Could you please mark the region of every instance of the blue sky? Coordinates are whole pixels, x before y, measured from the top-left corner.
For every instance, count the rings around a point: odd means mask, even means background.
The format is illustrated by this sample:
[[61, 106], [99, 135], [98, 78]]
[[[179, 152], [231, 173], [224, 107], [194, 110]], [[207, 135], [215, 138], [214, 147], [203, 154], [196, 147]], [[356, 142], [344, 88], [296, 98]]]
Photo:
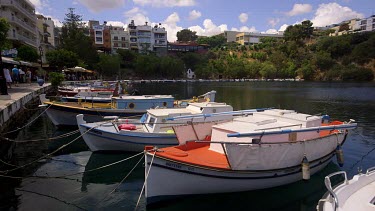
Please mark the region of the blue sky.
[[368, 17], [375, 14], [375, 0], [269, 0], [157, 0], [30, 0], [36, 7], [36, 12], [54, 19], [56, 24], [61, 24], [69, 7], [75, 8], [76, 13], [82, 15], [83, 20], [98, 20], [101, 22], [106, 21], [112, 25], [126, 25], [133, 19], [137, 25], [142, 25], [146, 21], [152, 24], [161, 23], [168, 30], [168, 40], [173, 42], [176, 38], [176, 32], [188, 27], [199, 35], [211, 36], [227, 30], [254, 32], [274, 33], [285, 30], [286, 26], [295, 24], [305, 20], [311, 20], [315, 26], [324, 26], [353, 18], [361, 18]]

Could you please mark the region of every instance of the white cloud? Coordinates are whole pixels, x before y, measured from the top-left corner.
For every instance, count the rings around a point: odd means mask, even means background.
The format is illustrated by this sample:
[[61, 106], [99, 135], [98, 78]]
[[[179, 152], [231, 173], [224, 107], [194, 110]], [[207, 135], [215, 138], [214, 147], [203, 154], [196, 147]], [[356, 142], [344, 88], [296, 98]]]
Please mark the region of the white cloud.
[[201, 17], [201, 12], [194, 10], [192, 10], [189, 14], [188, 20], [189, 19], [190, 20], [194, 20], [200, 17]]
[[146, 23], [144, 22], [149, 22], [150, 24], [150, 19], [146, 16], [147, 14], [147, 12], [138, 8], [139, 7], [136, 7], [130, 10], [125, 12], [124, 14], [126, 18], [126, 22], [127, 24], [130, 23], [131, 20], [134, 20], [136, 26], [137, 25], [142, 25]]
[[280, 21], [280, 19], [278, 18], [272, 18], [268, 20], [268, 24], [273, 27], [275, 27]]
[[177, 24], [180, 20], [178, 13], [174, 12], [165, 19], [162, 23], [162, 27], [163, 27], [166, 29], [167, 33], [167, 38], [169, 42], [173, 42], [177, 40], [177, 35], [176, 37], [177, 32], [182, 30], [183, 28], [179, 26], [177, 26]]
[[275, 29], [269, 29], [264, 33], [269, 34], [278, 34], [278, 31]]
[[96, 13], [108, 9], [114, 9], [123, 6], [125, 2], [124, 0], [85, 0], [79, 0], [80, 3], [86, 7], [91, 11]]
[[248, 14], [244, 13], [241, 13], [238, 17], [241, 23], [243, 23], [247, 22], [248, 18]]
[[42, 8], [49, 7], [49, 3], [48, 0], [30, 0], [30, 2], [34, 5], [36, 9], [41, 10]]
[[288, 17], [289, 16], [293, 16], [300, 15], [306, 13], [308, 13], [312, 11], [312, 6], [309, 4], [294, 4], [293, 9], [291, 11], [287, 12]]
[[211, 19], [205, 19], [203, 22], [203, 27], [202, 27], [198, 25], [189, 27], [190, 30], [197, 32], [197, 35], [204, 36], [211, 36], [219, 34], [227, 30], [227, 26], [226, 24], [222, 24], [218, 26], [213, 23]]
[[246, 26], [242, 26], [240, 29], [241, 32], [254, 32], [252, 33], [257, 32], [256, 28], [254, 26], [250, 27], [250, 28]]
[[195, 4], [195, 0], [133, 0], [134, 4], [143, 6], [162, 7], [177, 7], [194, 6]]
[[285, 24], [283, 24], [279, 29], [278, 31], [285, 31], [286, 29], [289, 25]]
[[107, 21], [107, 25], [110, 26], [110, 25], [113, 26], [125, 27], [128, 25], [120, 21]]
[[354, 11], [348, 7], [344, 7], [336, 3], [329, 3], [325, 4], [320, 4], [315, 14], [315, 17], [310, 21], [312, 21], [314, 26], [325, 26], [336, 23], [340, 23], [341, 21], [348, 20], [354, 18], [362, 18], [365, 16], [361, 13], [357, 13], [359, 12]]

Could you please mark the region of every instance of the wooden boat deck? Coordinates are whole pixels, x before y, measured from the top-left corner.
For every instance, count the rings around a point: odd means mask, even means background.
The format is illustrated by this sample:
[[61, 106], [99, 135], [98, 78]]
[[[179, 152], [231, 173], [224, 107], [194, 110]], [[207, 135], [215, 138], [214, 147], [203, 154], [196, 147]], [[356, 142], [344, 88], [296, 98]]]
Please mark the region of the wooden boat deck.
[[156, 156], [162, 157], [176, 161], [178, 161], [189, 164], [212, 168], [223, 169], [227, 170], [231, 168], [229, 168], [229, 164], [224, 154], [219, 153], [209, 150], [209, 143], [202, 143], [188, 142], [184, 145], [179, 146], [163, 148], [161, 152], [156, 152]]
[[[210, 150], [210, 142], [206, 143], [197, 143], [193, 141], [189, 141], [182, 145], [176, 146], [163, 148], [158, 151], [155, 155], [161, 157], [175, 161], [187, 164], [195, 165], [203, 167], [215, 168], [225, 170], [231, 169], [228, 161], [226, 155], [221, 153]], [[340, 132], [337, 130], [332, 130], [330, 131], [319, 131], [320, 137], [323, 137]], [[339, 121], [335, 121], [328, 124], [322, 124], [322, 126], [335, 125], [339, 125], [343, 123]]]

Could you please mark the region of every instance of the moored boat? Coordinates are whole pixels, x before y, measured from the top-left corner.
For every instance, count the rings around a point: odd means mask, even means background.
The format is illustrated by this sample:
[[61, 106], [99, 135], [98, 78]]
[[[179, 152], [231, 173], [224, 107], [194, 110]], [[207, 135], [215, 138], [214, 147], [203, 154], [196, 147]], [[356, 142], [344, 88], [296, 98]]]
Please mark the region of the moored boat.
[[[53, 123], [57, 126], [73, 126], [77, 125], [76, 116], [79, 114], [85, 114], [85, 122], [94, 122], [103, 121], [105, 116], [132, 117], [139, 117], [145, 113], [146, 113], [147, 109], [154, 108], [162, 108], [185, 107], [191, 101], [175, 101], [173, 95], [155, 95], [127, 96], [111, 97], [111, 102], [86, 102], [83, 100], [76, 102], [66, 102], [50, 101], [46, 99], [45, 94], [40, 95], [40, 100], [43, 105], [47, 107], [46, 113]], [[210, 91], [205, 94], [193, 99], [194, 102], [207, 101], [214, 101], [215, 97], [216, 91]]]
[[[347, 175], [345, 171], [341, 171], [333, 173], [325, 177], [325, 184], [328, 190], [328, 191], [319, 202], [317, 206], [317, 211], [353, 211], [351, 210], [360, 211], [368, 211], [375, 210], [375, 167], [367, 169], [366, 173], [360, 173], [356, 175], [350, 180], [348, 180]], [[331, 182], [331, 178], [338, 175], [344, 176], [344, 181], [333, 189]]]
[[232, 119], [237, 115], [243, 115], [259, 111], [261, 109], [255, 110], [237, 111], [233, 112], [233, 107], [224, 103], [207, 102], [205, 103], [191, 103], [185, 108], [155, 109], [149, 109], [145, 115], [140, 120], [128, 119], [121, 119], [110, 122], [104, 122], [86, 123], [83, 119], [83, 115], [77, 115], [77, 120], [80, 131], [84, 140], [89, 147], [91, 151], [104, 151], [108, 150], [115, 151], [131, 151], [142, 152], [145, 146], [150, 145], [161, 147], [178, 145], [177, 139], [172, 127], [178, 125], [188, 124], [187, 122], [195, 123], [200, 122], [217, 122], [228, 121]]
[[[357, 127], [355, 123], [346, 123], [337, 121], [327, 122], [325, 117], [297, 113], [290, 110], [271, 109], [263, 112], [259, 112], [247, 117], [236, 118], [229, 122], [212, 125], [201, 123], [193, 128], [189, 125], [173, 127], [179, 142], [179, 146], [157, 149], [150, 147], [145, 148], [145, 170], [146, 186], [145, 193], [148, 205], [172, 197], [200, 194], [246, 191], [273, 187], [295, 182], [302, 179], [308, 179], [312, 175], [324, 168], [335, 154], [336, 149], [341, 147], [345, 140], [349, 129]], [[168, 181], [168, 185], [163, 185], [164, 178], [176, 178]], [[211, 137], [211, 141], [199, 141], [205, 137]], [[207, 127], [212, 129], [203, 129]]]

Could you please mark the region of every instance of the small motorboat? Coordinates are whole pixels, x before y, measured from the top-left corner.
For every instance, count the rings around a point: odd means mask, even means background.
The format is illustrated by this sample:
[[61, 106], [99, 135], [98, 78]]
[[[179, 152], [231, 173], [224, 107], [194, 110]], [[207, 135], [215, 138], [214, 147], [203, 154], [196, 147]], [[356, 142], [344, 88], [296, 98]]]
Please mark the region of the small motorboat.
[[47, 99], [45, 94], [40, 95], [40, 100], [43, 106], [47, 107], [46, 113], [55, 126], [77, 126], [76, 116], [79, 114], [85, 114], [85, 122], [94, 122], [103, 121], [105, 116], [130, 117], [140, 117], [147, 112], [147, 109], [154, 108], [163, 108], [186, 107], [189, 102], [214, 102], [216, 93], [216, 91], [211, 91], [191, 100], [181, 101], [176, 101], [172, 95], [148, 95], [132, 96], [128, 95], [115, 97], [111, 97], [111, 102], [93, 102], [95, 101], [87, 102], [83, 100], [75, 102], [70, 102], [50, 101]]
[[[310, 176], [321, 170], [329, 163], [336, 152], [342, 150], [341, 147], [347, 137], [348, 129], [356, 128], [356, 123], [335, 121], [329, 122], [329, 116], [320, 116], [298, 113], [292, 110], [269, 109], [262, 112], [256, 112], [246, 117], [235, 118], [231, 121], [217, 124], [198, 123], [194, 125], [186, 125], [172, 127], [178, 139], [179, 146], [161, 148], [145, 147], [145, 192], [147, 205], [170, 198], [198, 194], [204, 194], [245, 191], [275, 187], [298, 181], [302, 179], [308, 180]], [[164, 178], [173, 178], [166, 183]]]
[[[348, 180], [347, 175], [345, 171], [340, 171], [329, 175], [325, 177], [325, 185], [328, 191], [318, 203], [317, 208], [318, 211], [375, 211], [375, 167], [367, 169], [366, 173], [360, 173], [356, 175], [350, 180]], [[344, 181], [333, 189], [331, 182], [331, 178], [338, 175], [342, 175], [344, 177]]]
[[261, 109], [246, 110], [233, 112], [233, 107], [224, 103], [209, 102], [204, 103], [191, 103], [185, 108], [155, 109], [149, 109], [145, 115], [140, 120], [132, 119], [120, 119], [110, 122], [101, 122], [87, 123], [83, 120], [84, 114], [77, 115], [77, 121], [80, 131], [85, 142], [89, 147], [91, 151], [128, 151], [139, 152], [143, 151], [145, 146], [151, 145], [159, 147], [173, 146], [178, 144], [177, 138], [172, 127], [178, 125], [183, 125], [188, 123], [207, 122], [213, 123], [218, 122], [228, 121], [239, 115], [246, 115], [253, 112], [261, 111]]

